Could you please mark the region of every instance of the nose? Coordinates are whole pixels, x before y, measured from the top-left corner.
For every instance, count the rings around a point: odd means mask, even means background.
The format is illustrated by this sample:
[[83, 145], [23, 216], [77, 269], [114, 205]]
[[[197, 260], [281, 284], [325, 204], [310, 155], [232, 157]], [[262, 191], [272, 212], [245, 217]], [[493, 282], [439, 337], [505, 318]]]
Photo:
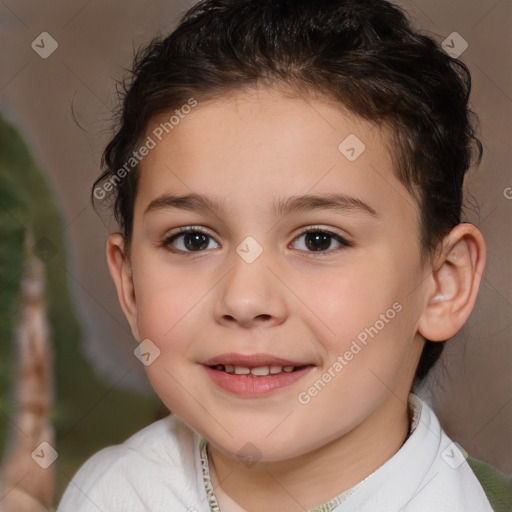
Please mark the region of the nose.
[[255, 262], [248, 263], [236, 254], [232, 257], [234, 264], [231, 269], [220, 283], [217, 292], [214, 313], [217, 322], [226, 326], [240, 326], [246, 328], [256, 328], [276, 326], [284, 322], [287, 315], [287, 307], [285, 293], [286, 288], [273, 270], [269, 266], [262, 254]]

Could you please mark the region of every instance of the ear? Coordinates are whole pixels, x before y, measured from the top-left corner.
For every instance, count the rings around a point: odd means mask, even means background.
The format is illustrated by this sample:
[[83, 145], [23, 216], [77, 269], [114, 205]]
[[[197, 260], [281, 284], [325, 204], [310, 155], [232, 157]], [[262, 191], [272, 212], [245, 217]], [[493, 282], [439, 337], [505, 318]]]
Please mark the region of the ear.
[[131, 264], [128, 250], [123, 236], [118, 232], [109, 236], [106, 248], [107, 263], [113, 280], [116, 287], [118, 298], [123, 311], [130, 325], [132, 333], [135, 339], [140, 342], [138, 329], [137, 316], [136, 300], [131, 268]]
[[424, 338], [433, 341], [444, 341], [455, 335], [462, 327], [470, 315], [475, 303], [486, 261], [486, 248], [482, 233], [473, 225], [468, 223], [464, 223], [456, 226], [443, 240], [442, 249], [434, 264], [432, 273], [429, 277], [432, 286], [427, 296], [427, 302], [419, 322], [418, 331]]

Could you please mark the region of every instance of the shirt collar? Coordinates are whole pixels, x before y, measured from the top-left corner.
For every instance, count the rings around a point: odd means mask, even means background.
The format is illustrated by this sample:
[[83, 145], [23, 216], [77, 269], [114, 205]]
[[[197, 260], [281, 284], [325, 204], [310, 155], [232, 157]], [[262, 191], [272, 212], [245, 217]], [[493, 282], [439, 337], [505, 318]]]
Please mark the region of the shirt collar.
[[[217, 501], [211, 477], [211, 472], [208, 461], [208, 443], [204, 437], [199, 437], [199, 450], [203, 481], [207, 497], [210, 512], [222, 512]], [[378, 469], [354, 486], [340, 494], [328, 502], [314, 509], [310, 512], [330, 512], [341, 503], [347, 499], [351, 495], [365, 482], [373, 476], [380, 468]], [[420, 420], [422, 409], [422, 401], [414, 394], [410, 392], [408, 402], [411, 421], [409, 432], [408, 439], [416, 429]]]

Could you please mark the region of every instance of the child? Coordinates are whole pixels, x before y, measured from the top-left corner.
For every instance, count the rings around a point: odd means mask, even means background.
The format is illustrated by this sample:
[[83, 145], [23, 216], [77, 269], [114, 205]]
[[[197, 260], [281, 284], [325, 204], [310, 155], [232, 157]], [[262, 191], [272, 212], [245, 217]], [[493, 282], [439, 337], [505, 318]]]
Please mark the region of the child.
[[473, 308], [485, 263], [485, 244], [478, 228], [461, 220], [463, 179], [474, 155], [482, 154], [468, 111], [469, 71], [429, 38], [412, 30], [401, 11], [384, 0], [204, 0], [191, 9], [168, 38], [153, 42], [135, 62], [134, 79], [124, 96], [120, 128], [104, 152], [105, 171], [92, 190], [96, 201], [112, 195], [121, 232], [110, 235], [107, 246], [108, 265], [151, 383], [172, 414], [140, 431], [123, 444], [104, 449], [90, 458], [73, 478], [58, 508], [58, 512], [300, 511], [491, 512], [488, 498], [460, 448], [447, 436], [431, 408], [410, 391], [423, 380], [447, 340], [461, 329]]

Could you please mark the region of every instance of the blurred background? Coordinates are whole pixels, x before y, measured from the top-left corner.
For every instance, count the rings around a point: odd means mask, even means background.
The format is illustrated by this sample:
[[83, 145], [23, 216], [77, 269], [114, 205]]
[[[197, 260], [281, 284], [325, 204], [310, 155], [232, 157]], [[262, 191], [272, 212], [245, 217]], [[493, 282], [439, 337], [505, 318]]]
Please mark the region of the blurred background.
[[[90, 185], [99, 174], [101, 153], [112, 132], [112, 108], [116, 106], [115, 81], [123, 78], [131, 64], [134, 50], [154, 37], [171, 31], [178, 19], [194, 2], [181, 0], [72, 1], [0, 0], [0, 456], [6, 461], [17, 430], [20, 435], [15, 387], [18, 325], [23, 315], [20, 287], [26, 264], [27, 227], [33, 230], [32, 251], [45, 266], [46, 284], [42, 305], [48, 316], [49, 365], [53, 367], [52, 397], [49, 420], [54, 427], [53, 447], [59, 458], [52, 464], [56, 485], [53, 501], [56, 505], [70, 478], [87, 457], [102, 447], [122, 441], [166, 412], [147, 382], [142, 365], [132, 352], [136, 345], [119, 306], [104, 258], [106, 237], [116, 226], [110, 215], [94, 211], [90, 202]], [[438, 41], [460, 49], [469, 44], [460, 57], [469, 67], [473, 78], [472, 106], [480, 116], [480, 133], [484, 146], [484, 160], [468, 175], [466, 219], [478, 224], [487, 240], [489, 257], [476, 309], [462, 332], [447, 344], [441, 361], [421, 394], [432, 403], [449, 435], [473, 456], [512, 476], [512, 344], [510, 335], [512, 304], [512, 178], [511, 170], [512, 74], [511, 0], [404, 0], [399, 3], [408, 11], [415, 24]]]

